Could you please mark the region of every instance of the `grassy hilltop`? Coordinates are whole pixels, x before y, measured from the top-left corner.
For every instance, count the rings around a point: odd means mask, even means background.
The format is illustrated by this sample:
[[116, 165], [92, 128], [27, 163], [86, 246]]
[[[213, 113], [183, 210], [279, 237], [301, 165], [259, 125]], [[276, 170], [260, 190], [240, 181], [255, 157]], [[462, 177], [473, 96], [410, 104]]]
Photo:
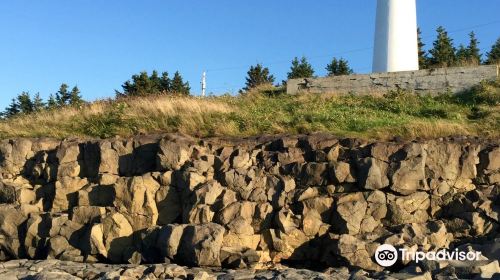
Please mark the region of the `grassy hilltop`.
[[176, 97], [164, 95], [93, 102], [79, 107], [69, 107], [26, 115], [22, 115], [0, 121], [0, 138], [25, 137], [97, 137], [128, 136], [141, 133], [180, 132], [196, 136], [247, 136], [263, 134], [329, 132], [342, 137], [353, 137], [385, 139], [397, 136], [404, 138], [424, 137], [435, 137], [453, 135], [473, 135], [485, 137], [500, 137], [500, 81], [486, 83], [483, 83], [470, 91], [459, 96], [442, 95], [438, 97], [418, 96], [403, 92], [389, 92], [384, 97], [360, 96], [336, 96], [332, 94], [307, 94], [296, 96], [288, 96], [273, 88], [261, 88], [239, 96], [228, 96], [201, 98], [195, 97]]

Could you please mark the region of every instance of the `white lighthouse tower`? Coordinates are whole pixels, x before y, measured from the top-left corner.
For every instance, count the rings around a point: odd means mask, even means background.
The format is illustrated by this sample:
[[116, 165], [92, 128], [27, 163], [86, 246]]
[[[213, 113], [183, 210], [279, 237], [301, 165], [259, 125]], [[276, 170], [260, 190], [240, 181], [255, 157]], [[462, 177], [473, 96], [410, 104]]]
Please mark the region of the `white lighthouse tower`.
[[373, 72], [390, 72], [419, 70], [417, 23], [416, 0], [377, 0], [377, 12], [374, 51], [373, 64]]

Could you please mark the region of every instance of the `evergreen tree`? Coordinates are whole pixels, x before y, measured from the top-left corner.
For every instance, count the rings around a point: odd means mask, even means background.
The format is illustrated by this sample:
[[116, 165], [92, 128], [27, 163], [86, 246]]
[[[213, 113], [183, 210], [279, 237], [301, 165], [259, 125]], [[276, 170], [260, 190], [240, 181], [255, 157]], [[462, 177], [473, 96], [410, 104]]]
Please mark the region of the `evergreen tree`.
[[71, 91], [69, 96], [68, 105], [74, 106], [78, 106], [84, 103], [84, 102], [80, 94], [80, 91], [77, 86], [74, 86]]
[[419, 68], [422, 69], [426, 69], [428, 66], [428, 61], [429, 59], [427, 53], [424, 49], [425, 45], [422, 40], [421, 35], [421, 29], [419, 28], [417, 29], [418, 39], [418, 50], [419, 64]]
[[433, 48], [429, 52], [431, 56], [430, 59], [430, 63], [432, 67], [447, 67], [455, 65], [456, 58], [455, 55], [455, 49], [453, 45], [453, 41], [448, 35], [447, 31], [441, 26], [437, 28], [437, 38], [433, 44]]
[[314, 76], [314, 70], [311, 65], [307, 60], [305, 57], [302, 57], [300, 61], [296, 56], [292, 61], [292, 65], [290, 69], [290, 71], [287, 75], [288, 79], [303, 78], [310, 78]]
[[468, 65], [469, 63], [469, 52], [467, 48], [462, 44], [460, 44], [456, 53], [456, 61], [458, 65], [463, 66]]
[[482, 56], [480, 52], [479, 46], [479, 43], [474, 32], [471, 32], [469, 35], [470, 40], [467, 49], [468, 59], [470, 63], [477, 65], [481, 64]]
[[168, 72], [163, 72], [161, 77], [160, 80], [160, 86], [162, 93], [170, 92], [171, 90], [171, 80], [170, 80]]
[[58, 93], [57, 91], [56, 96], [55, 98], [58, 106], [62, 106], [67, 105], [70, 99], [70, 93], [68, 90], [68, 85], [64, 83], [62, 83], [60, 87]]
[[58, 105], [57, 100], [55, 99], [53, 94], [50, 94], [47, 102], [46, 108], [50, 110], [51, 109], [53, 109], [57, 107]]
[[45, 104], [40, 96], [40, 94], [38, 93], [36, 94], [35, 95], [33, 101], [33, 110], [36, 112], [38, 112], [44, 109], [45, 108]]
[[136, 92], [135, 95], [144, 96], [152, 93], [153, 87], [154, 89], [153, 83], [147, 73], [148, 72], [142, 72], [138, 75], [135, 75], [132, 77], [135, 87]]
[[136, 91], [135, 86], [130, 80], [128, 80], [122, 84], [123, 93], [117, 90], [115, 90], [117, 97], [133, 96], [136, 95]]
[[23, 92], [17, 96], [17, 100], [20, 111], [20, 113], [27, 114], [29, 114], [33, 112], [34, 110], [34, 106], [29, 93], [27, 92]]
[[190, 91], [190, 87], [188, 82], [184, 83], [182, 77], [178, 71], [176, 71], [173, 78], [171, 82], [171, 92], [180, 94], [189, 95]]
[[161, 93], [162, 89], [161, 83], [161, 79], [159, 76], [157, 71], [155, 70], [153, 70], [153, 71], [149, 79], [150, 79], [151, 86], [150, 91], [151, 94], [156, 94]]
[[490, 51], [490, 52], [487, 53], [487, 58], [486, 63], [489, 64], [499, 64], [500, 62], [500, 38], [498, 38], [494, 45], [492, 47]]
[[353, 71], [349, 66], [348, 61], [342, 58], [338, 59], [337, 58], [333, 58], [331, 63], [327, 65], [326, 69], [328, 73], [329, 76], [334, 76], [349, 75], [353, 73]]
[[[167, 72], [163, 72], [160, 78], [158, 73], [155, 69], [149, 77], [148, 72], [142, 72], [138, 75], [133, 75], [131, 80], [126, 81], [122, 86], [123, 92], [115, 91], [118, 97], [122, 96], [143, 96], [153, 94], [159, 94], [168, 92], [172, 92], [171, 87], [172, 81], [169, 77]], [[184, 87], [187, 86], [183, 82]], [[183, 90], [186, 91], [185, 87]]]
[[13, 98], [11, 101], [10, 105], [6, 108], [4, 112], [2, 112], [2, 117], [7, 118], [13, 117], [14, 116], [20, 113], [21, 111], [20, 107], [16, 98]]
[[251, 66], [248, 72], [247, 73], [246, 81], [246, 85], [244, 89], [242, 90], [247, 91], [258, 86], [265, 84], [270, 84], [274, 83], [275, 79], [273, 75], [270, 75], [270, 71], [267, 67], [263, 67], [260, 63], [255, 66]]

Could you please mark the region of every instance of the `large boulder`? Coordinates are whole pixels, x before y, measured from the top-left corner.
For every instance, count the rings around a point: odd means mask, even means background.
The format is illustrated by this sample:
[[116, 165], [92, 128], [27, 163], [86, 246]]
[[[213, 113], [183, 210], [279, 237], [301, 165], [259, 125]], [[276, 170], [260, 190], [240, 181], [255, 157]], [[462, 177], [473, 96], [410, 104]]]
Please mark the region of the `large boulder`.
[[354, 194], [349, 194], [339, 197], [334, 215], [331, 224], [337, 229], [339, 233], [343, 233], [347, 234], [354, 235], [358, 234], [361, 230], [361, 224], [365, 216], [368, 205], [362, 193], [352, 193]]
[[[369, 244], [364, 241], [357, 238], [353, 236], [344, 234], [340, 235], [339, 239], [334, 242], [333, 253], [338, 256], [349, 265], [353, 267], [358, 267], [366, 270], [377, 271], [383, 270], [382, 268], [373, 262], [372, 257], [374, 255], [376, 247], [374, 244]], [[333, 265], [335, 260], [327, 258], [323, 261]], [[327, 254], [326, 257], [330, 256], [332, 255]]]
[[381, 160], [374, 158], [369, 157], [361, 159], [357, 163], [358, 185], [362, 188], [369, 190], [375, 190], [382, 189], [389, 186], [389, 180], [387, 176], [388, 164]]
[[168, 225], [163, 227], [162, 227], [158, 234], [157, 244], [156, 245], [160, 252], [162, 257], [172, 260], [177, 256], [180, 243], [183, 236], [184, 230], [188, 225]]
[[114, 213], [103, 219], [101, 223], [94, 224], [90, 231], [90, 238], [91, 254], [94, 255], [98, 254], [106, 258], [113, 263], [122, 263], [124, 260], [124, 251], [133, 245], [132, 235], [134, 231], [131, 225], [124, 215], [118, 213]]
[[14, 140], [4, 140], [0, 141], [0, 175], [3, 175], [4, 178], [9, 178], [19, 174], [24, 167], [27, 160], [33, 155], [32, 148], [33, 142], [27, 139], [18, 139]]
[[429, 219], [430, 197], [426, 192], [417, 192], [407, 196], [396, 196], [391, 194], [387, 194], [388, 216], [391, 225], [398, 225], [410, 223], [425, 223]]
[[177, 251], [177, 258], [184, 263], [197, 266], [206, 266], [219, 267], [221, 266], [220, 257], [220, 252], [222, 245], [225, 231], [224, 227], [213, 223], [202, 225], [188, 225], [184, 230], [182, 238]]
[[158, 212], [158, 216], [157, 225], [167, 225], [173, 223], [181, 216], [182, 210], [181, 197], [176, 188], [166, 185], [161, 185], [155, 195], [155, 200]]
[[26, 234], [23, 225], [27, 219], [27, 215], [21, 211], [21, 209], [12, 205], [0, 205], [0, 250], [12, 258], [22, 258], [26, 257], [22, 237]]
[[158, 210], [156, 204], [156, 194], [161, 185], [149, 174], [145, 174], [147, 175], [128, 178], [127, 177], [123, 177], [118, 180], [114, 186], [116, 196], [114, 201], [114, 205], [118, 211], [124, 215], [132, 226], [134, 230], [138, 230], [148, 228], [156, 225], [158, 218]]
[[86, 186], [87, 186], [89, 182], [86, 178], [70, 177], [61, 177], [54, 185], [54, 196], [51, 211], [54, 212], [62, 212], [67, 211], [78, 204], [78, 192]]
[[419, 144], [410, 144], [405, 147], [403, 151], [404, 153], [404, 159], [393, 164], [392, 181], [391, 189], [394, 191], [403, 195], [408, 195], [420, 190], [426, 190], [427, 187], [425, 171], [425, 164], [427, 155], [423, 146]]
[[180, 168], [190, 157], [191, 153], [191, 149], [186, 145], [182, 144], [178, 142], [174, 142], [170, 139], [165, 138], [160, 141], [159, 145], [159, 149], [157, 157], [157, 167], [162, 170], [176, 170]]

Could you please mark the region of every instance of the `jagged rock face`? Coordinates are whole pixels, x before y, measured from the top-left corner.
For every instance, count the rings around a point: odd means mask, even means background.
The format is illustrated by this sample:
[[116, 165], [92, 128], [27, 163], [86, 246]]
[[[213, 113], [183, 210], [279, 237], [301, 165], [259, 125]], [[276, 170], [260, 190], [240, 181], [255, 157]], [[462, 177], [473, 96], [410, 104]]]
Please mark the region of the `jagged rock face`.
[[225, 139], [195, 139], [177, 135], [89, 141], [38, 139], [3, 140], [0, 145], [0, 261], [17, 258], [46, 259], [81, 262], [140, 263], [174, 262], [182, 265], [239, 268], [246, 268], [288, 260], [335, 266], [343, 265], [373, 271], [383, 270], [375, 262], [373, 256], [378, 245], [385, 243], [407, 248], [417, 247], [425, 251], [451, 247], [477, 238], [483, 240], [499, 238], [500, 206], [500, 149], [497, 141], [463, 138], [405, 142], [378, 142], [372, 143], [317, 134], [308, 136], [267, 137], [237, 140]]

